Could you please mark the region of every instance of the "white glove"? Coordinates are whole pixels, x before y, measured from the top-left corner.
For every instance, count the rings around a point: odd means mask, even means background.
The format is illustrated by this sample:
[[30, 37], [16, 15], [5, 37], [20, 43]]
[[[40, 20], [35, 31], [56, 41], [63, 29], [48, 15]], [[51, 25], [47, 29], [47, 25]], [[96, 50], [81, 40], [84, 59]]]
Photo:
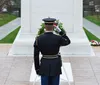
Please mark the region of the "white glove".
[[61, 31], [61, 30], [57, 25], [55, 28], [58, 33], [62, 32]]

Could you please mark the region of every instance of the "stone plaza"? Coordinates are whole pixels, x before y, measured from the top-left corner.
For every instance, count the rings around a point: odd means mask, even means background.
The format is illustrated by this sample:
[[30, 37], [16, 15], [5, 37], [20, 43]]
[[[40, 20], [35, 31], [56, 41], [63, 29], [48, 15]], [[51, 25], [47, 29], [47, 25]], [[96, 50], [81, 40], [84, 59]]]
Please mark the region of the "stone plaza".
[[[31, 56], [8, 56], [9, 51], [12, 46], [13, 45], [7, 44], [0, 44], [0, 85], [34, 85], [33, 78], [34, 80], [34, 76], [32, 76], [34, 71], [32, 73], [33, 62], [34, 64], [33, 60], [33, 57]], [[63, 60], [64, 63], [70, 63], [71, 67], [72, 75], [69, 76], [69, 77], [74, 79], [70, 79], [71, 81], [70, 80], [70, 85], [100, 85], [100, 47], [93, 47], [94, 53], [95, 51], [95, 56], [86, 57], [88, 56], [82, 57], [84, 56], [74, 57], [70, 56], [68, 57], [64, 57]], [[69, 85], [67, 81], [64, 81], [63, 83], [62, 81], [60, 85]], [[34, 84], [36, 85], [40, 85], [39, 80], [36, 80], [38, 81]], [[67, 69], [70, 67], [66, 68]]]

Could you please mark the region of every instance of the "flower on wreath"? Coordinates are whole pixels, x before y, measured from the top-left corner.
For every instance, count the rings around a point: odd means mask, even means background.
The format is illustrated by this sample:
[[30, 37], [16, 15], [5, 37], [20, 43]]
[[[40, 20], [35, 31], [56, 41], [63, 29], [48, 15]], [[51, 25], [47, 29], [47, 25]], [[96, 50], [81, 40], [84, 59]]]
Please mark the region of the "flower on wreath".
[[90, 42], [92, 46], [100, 46], [100, 42], [99, 42], [95, 40], [91, 40]]

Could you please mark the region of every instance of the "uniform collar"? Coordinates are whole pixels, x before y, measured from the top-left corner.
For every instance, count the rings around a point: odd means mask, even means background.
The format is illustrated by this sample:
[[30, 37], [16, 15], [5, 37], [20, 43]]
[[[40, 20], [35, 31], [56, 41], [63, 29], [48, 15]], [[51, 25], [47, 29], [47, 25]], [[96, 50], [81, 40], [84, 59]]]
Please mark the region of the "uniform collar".
[[45, 29], [45, 33], [48, 34], [53, 34], [53, 31], [46, 31]]
[[46, 31], [45, 29], [45, 32], [54, 32], [52, 31]]
[[53, 34], [53, 31], [45, 31], [45, 34]]

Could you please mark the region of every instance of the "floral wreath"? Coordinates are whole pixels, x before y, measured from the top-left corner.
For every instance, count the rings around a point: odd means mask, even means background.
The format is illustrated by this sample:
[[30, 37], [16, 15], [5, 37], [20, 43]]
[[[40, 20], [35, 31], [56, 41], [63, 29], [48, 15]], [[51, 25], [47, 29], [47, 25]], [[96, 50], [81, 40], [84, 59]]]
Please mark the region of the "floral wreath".
[[[43, 23], [41, 23], [41, 28], [39, 28], [37, 36], [38, 35], [39, 36], [45, 32], [45, 24]], [[56, 20], [57, 25], [61, 30], [62, 31], [66, 33], [63, 26], [63, 23], [59, 22], [59, 20]], [[55, 33], [58, 34], [58, 33], [54, 28]]]
[[100, 46], [100, 42], [95, 40], [91, 40], [90, 42], [92, 46]]

